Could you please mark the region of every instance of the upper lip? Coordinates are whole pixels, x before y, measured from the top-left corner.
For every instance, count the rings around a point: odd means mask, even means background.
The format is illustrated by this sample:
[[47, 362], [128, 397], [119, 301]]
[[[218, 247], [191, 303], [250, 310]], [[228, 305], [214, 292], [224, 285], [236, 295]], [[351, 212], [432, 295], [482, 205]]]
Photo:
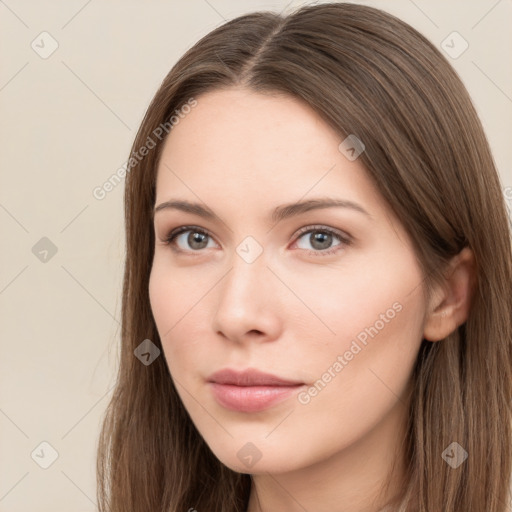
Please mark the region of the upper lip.
[[252, 368], [241, 371], [228, 368], [215, 372], [208, 377], [208, 381], [223, 384], [227, 384], [241, 386], [289, 386], [303, 384], [303, 382], [292, 380], [284, 379], [272, 374], [266, 373]]

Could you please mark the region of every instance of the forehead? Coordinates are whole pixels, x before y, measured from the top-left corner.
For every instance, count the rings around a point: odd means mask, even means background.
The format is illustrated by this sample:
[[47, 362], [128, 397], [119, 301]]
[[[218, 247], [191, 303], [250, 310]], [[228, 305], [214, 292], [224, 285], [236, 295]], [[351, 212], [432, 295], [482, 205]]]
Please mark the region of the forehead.
[[339, 136], [333, 132], [308, 105], [291, 96], [279, 95], [265, 95], [242, 89], [233, 88], [209, 92], [196, 98], [197, 105], [173, 127], [166, 141], [164, 151], [173, 155], [174, 160], [183, 159], [200, 161], [225, 158], [234, 163], [242, 161], [241, 171], [252, 163], [257, 164], [286, 157], [291, 160], [302, 158], [311, 152], [315, 157], [330, 147], [330, 154], [335, 153]]
[[330, 195], [356, 201], [384, 205], [360, 160], [350, 161], [338, 148], [344, 138], [337, 133], [307, 104], [291, 96], [262, 94], [235, 88], [209, 92], [196, 97], [197, 105], [173, 127], [165, 142], [157, 173], [157, 203], [168, 199], [168, 195], [196, 200], [237, 203], [244, 210], [252, 206], [271, 208], [277, 202], [290, 202], [316, 195]]

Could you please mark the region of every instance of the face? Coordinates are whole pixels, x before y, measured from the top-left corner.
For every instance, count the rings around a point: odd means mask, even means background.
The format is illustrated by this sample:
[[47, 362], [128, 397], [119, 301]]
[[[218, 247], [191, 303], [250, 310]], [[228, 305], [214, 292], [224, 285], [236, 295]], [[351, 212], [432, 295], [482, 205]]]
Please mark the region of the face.
[[[343, 140], [308, 105], [288, 96], [268, 96], [240, 89], [210, 92], [196, 98], [198, 104], [172, 129], [164, 145], [157, 176], [154, 227], [156, 243], [149, 287], [151, 306], [173, 382], [193, 422], [215, 455], [227, 466], [242, 473], [283, 472], [306, 467], [352, 447], [382, 424], [404, 395], [421, 341], [426, 307], [423, 296], [423, 276], [409, 238], [369, 178], [360, 159], [338, 148]], [[208, 382], [214, 372], [227, 368], [236, 370], [257, 369], [300, 384], [292, 387], [224, 386]], [[319, 202], [306, 203], [310, 207], [282, 209], [284, 205], [327, 200], [340, 201], [338, 206], [313, 207]], [[171, 201], [197, 203], [212, 215], [201, 215], [202, 209], [171, 207]]]

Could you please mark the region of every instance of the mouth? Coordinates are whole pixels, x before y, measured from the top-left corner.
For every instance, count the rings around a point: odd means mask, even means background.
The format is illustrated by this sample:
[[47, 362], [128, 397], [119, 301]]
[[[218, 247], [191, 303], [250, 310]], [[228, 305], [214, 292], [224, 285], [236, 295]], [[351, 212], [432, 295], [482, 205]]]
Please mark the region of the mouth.
[[239, 386], [227, 384], [209, 383], [213, 394], [219, 404], [228, 409], [241, 412], [256, 412], [264, 410], [292, 396], [303, 385], [285, 386]]
[[241, 412], [256, 412], [264, 410], [280, 402], [289, 398], [305, 385], [303, 382], [296, 381], [283, 378], [253, 369], [246, 370], [241, 372], [229, 369], [225, 369], [211, 375], [207, 381], [214, 397], [220, 405], [228, 409]]

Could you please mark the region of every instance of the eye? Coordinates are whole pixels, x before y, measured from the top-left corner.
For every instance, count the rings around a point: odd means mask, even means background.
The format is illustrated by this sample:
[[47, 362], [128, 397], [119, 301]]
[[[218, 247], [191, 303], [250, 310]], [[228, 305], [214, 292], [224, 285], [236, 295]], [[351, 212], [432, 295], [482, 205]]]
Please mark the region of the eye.
[[[297, 243], [299, 248], [303, 249], [316, 256], [330, 255], [346, 246], [351, 245], [351, 239], [349, 235], [343, 233], [328, 227], [319, 225], [317, 226], [306, 227], [301, 229], [298, 234], [299, 235]], [[300, 245], [300, 242], [303, 237], [306, 242], [306, 247]], [[333, 239], [339, 240], [339, 244], [332, 245]], [[308, 242], [313, 249], [314, 250], [309, 249], [307, 246]], [[309, 237], [304, 236], [309, 234]]]
[[[208, 238], [209, 236], [211, 238], [208, 232], [200, 228], [193, 226], [181, 226], [168, 234], [164, 241], [165, 244], [172, 246], [172, 248], [178, 252], [191, 252], [190, 249], [193, 251], [199, 251], [202, 249], [207, 248]], [[176, 247], [180, 241], [186, 245], [188, 245], [188, 248]], [[187, 232], [189, 236], [181, 236], [186, 234]]]

